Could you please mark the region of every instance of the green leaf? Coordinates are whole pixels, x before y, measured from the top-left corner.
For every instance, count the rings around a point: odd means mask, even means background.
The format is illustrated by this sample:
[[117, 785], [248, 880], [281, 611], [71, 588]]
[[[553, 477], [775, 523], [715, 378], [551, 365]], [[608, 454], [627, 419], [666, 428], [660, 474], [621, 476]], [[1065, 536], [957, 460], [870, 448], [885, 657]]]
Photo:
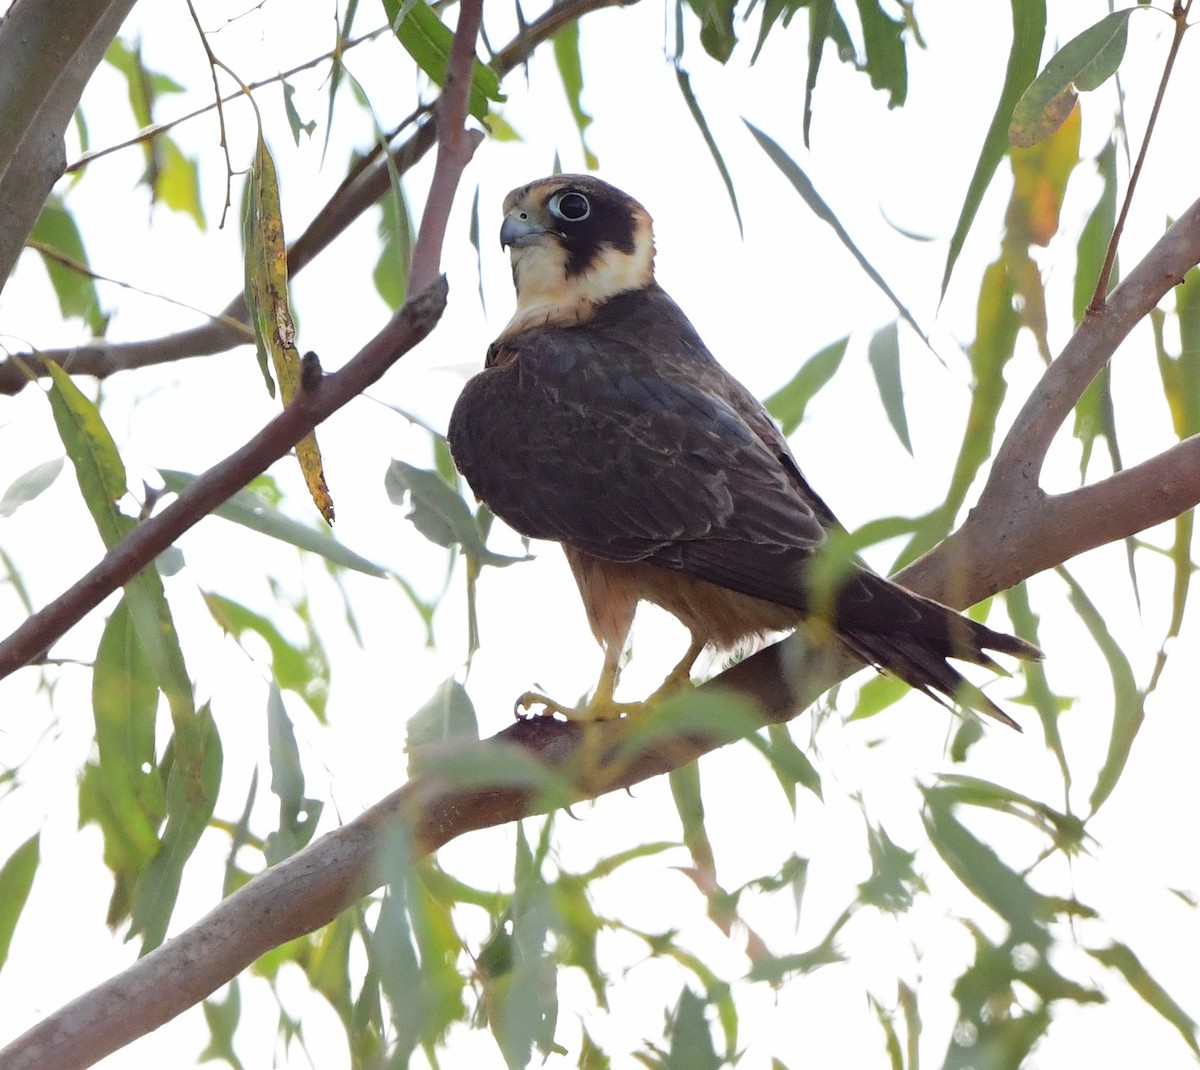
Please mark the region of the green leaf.
[[204, 1019], [209, 1030], [209, 1040], [199, 1057], [200, 1061], [226, 1061], [233, 1070], [245, 1070], [234, 1049], [234, 1036], [240, 1021], [241, 1004], [239, 983], [236, 977], [230, 984], [225, 1001], [218, 1001], [211, 997], [203, 1002]]
[[804, 362], [790, 381], [765, 400], [764, 405], [770, 413], [779, 423], [785, 435], [790, 435], [803, 421], [808, 404], [820, 389], [830, 381], [839, 368], [848, 346], [849, 335], [816, 352]]
[[1011, 926], [1014, 941], [1026, 942], [1041, 952], [1046, 948], [1050, 939], [1046, 926], [1056, 913], [1056, 903], [1033, 890], [1024, 877], [1006, 865], [992, 849], [972, 834], [952, 814], [954, 794], [944, 789], [924, 788], [923, 793], [927, 804], [923, 819], [932, 844], [960, 881], [982, 902], [990, 907]]
[[925, 890], [924, 880], [918, 876], [913, 867], [916, 855], [897, 846], [882, 828], [868, 823], [867, 828], [868, 844], [872, 867], [872, 876], [857, 886], [859, 902], [871, 905], [886, 913], [898, 914], [907, 910], [912, 904], [916, 893]]
[[159, 138], [159, 166], [155, 177], [154, 188], [155, 199], [174, 211], [181, 212], [190, 216], [201, 231], [207, 228], [201, 197], [198, 162], [185, 156], [173, 140], [164, 135]]
[[697, 869], [711, 879], [715, 886], [715, 863], [712, 846], [705, 827], [704, 810], [698, 762], [693, 762], [672, 770], [668, 774], [672, 797], [680, 819], [683, 842], [687, 847]]
[[874, 282], [893, 304], [901, 316], [928, 345], [927, 333], [921, 329], [907, 308], [894, 293], [879, 273], [858, 248], [846, 230], [815, 188], [807, 176], [789, 155], [777, 143], [747, 120], [742, 119], [751, 133], [770, 158], [783, 173], [815, 215], [830, 226], [870, 279]]
[[[428, 77], [438, 86], [444, 85], [450, 50], [455, 35], [440, 19], [430, 5], [421, 0], [403, 5], [400, 0], [384, 0], [384, 9], [397, 39]], [[481, 121], [487, 114], [487, 100], [502, 102], [505, 98], [500, 92], [498, 75], [494, 71], [475, 58], [468, 107], [469, 113]]]
[[1007, 385], [1004, 370], [1013, 356], [1021, 320], [1014, 307], [1015, 293], [1005, 262], [1001, 257], [986, 268], [981, 282], [977, 306], [975, 338], [968, 349], [973, 377], [970, 405], [960, 447], [944, 502], [917, 530], [898, 558], [897, 567], [911, 562], [945, 538], [958, 517], [978, 473], [992, 453], [997, 418], [1006, 395]]
[[868, 992], [868, 1000], [878, 1020], [884, 1031], [886, 1049], [892, 1070], [904, 1070], [904, 1056], [899, 1037], [896, 1031], [894, 1023], [894, 1015], [890, 1012], [872, 995]]
[[[316, 120], [303, 121], [294, 103], [295, 87], [285, 79], [280, 82], [282, 88], [285, 114], [296, 146], [300, 146], [300, 132], [304, 132], [310, 138], [316, 125]], [[335, 56], [335, 68], [340, 70], [340, 62]], [[333, 91], [333, 76], [331, 72], [331, 98]]]
[[578, 794], [571, 780], [541, 762], [529, 751], [514, 744], [492, 741], [477, 742], [465, 741], [458, 745], [426, 749], [412, 755], [414, 765], [422, 776], [439, 779], [459, 790], [488, 789], [516, 789], [530, 792], [535, 798], [537, 805], [549, 808], [567, 804]]
[[382, 213], [379, 226], [380, 246], [379, 258], [372, 276], [377, 292], [390, 308], [397, 309], [402, 305], [407, 294], [408, 276], [413, 243], [415, 239], [407, 201], [401, 183], [391, 183], [390, 193], [381, 200]]
[[1013, 36], [1004, 82], [994, 115], [991, 121], [950, 242], [940, 291], [944, 298], [956, 262], [984, 195], [1008, 146], [1007, 130], [1015, 103], [1035, 75], [1045, 34], [1046, 15], [1045, 0], [1011, 0]]
[[621, 755], [634, 756], [644, 747], [652, 747], [684, 735], [695, 734], [715, 740], [734, 741], [748, 736], [763, 726], [763, 720], [756, 705], [747, 697], [728, 691], [696, 689], [669, 696], [654, 706], [653, 716], [634, 719], [621, 745]]
[[58, 456], [35, 466], [13, 480], [0, 499], [0, 517], [11, 517], [18, 508], [36, 498], [53, 484], [63, 467], [63, 456]]
[[464, 687], [452, 676], [442, 682], [432, 696], [407, 722], [406, 750], [409, 754], [409, 776], [413, 775], [413, 763], [420, 761], [414, 756], [421, 747], [451, 739], [478, 739], [478, 723], [473, 705]]
[[1170, 409], [1174, 430], [1181, 440], [1200, 433], [1200, 269], [1193, 267], [1186, 274], [1181, 284], [1174, 289], [1180, 339], [1180, 352], [1178, 358], [1171, 358], [1162, 350], [1159, 354], [1159, 364], [1165, 395]]
[[747, 737], [748, 741], [767, 758], [784, 791], [791, 809], [795, 812], [795, 785], [799, 784], [819, 798], [823, 798], [820, 774], [806, 754], [794, 742], [786, 725], [774, 724], [768, 726], [766, 739], [755, 733]]
[[[1021, 700], [1031, 703], [1038, 712], [1047, 746], [1057, 758], [1065, 788], [1069, 791], [1072, 781], [1068, 761], [1059, 726], [1059, 715], [1071, 705], [1070, 700], [1055, 695], [1050, 688], [1044, 666], [1041, 662], [1026, 662], [1021, 666], [1027, 686]], [[1038, 619], [1030, 605], [1027, 587], [1023, 582], [1005, 592], [1005, 601], [1016, 635], [1038, 646]]]
[[[334, 125], [334, 107], [337, 93], [346, 70], [344, 63], [344, 46], [350, 36], [358, 6], [358, 0], [348, 0], [343, 21], [338, 29], [337, 44], [332, 59], [328, 80], [329, 89], [326, 122], [326, 132], [322, 148], [322, 163], [328, 150], [329, 141]], [[293, 133], [298, 143], [298, 134], [293, 126]]]
[[202, 788], [199, 805], [192, 802], [190, 788], [178, 761], [170, 762], [166, 798], [167, 820], [159, 851], [146, 867], [134, 890], [130, 931], [130, 936], [142, 934], [142, 954], [158, 946], [165, 937], [181, 883], [183, 870], [211, 816], [221, 780], [222, 756], [221, 742], [209, 709], [206, 705], [197, 712], [203, 757]]
[[725, 1063], [716, 1054], [711, 1030], [705, 1014], [706, 1003], [688, 987], [684, 985], [674, 1011], [670, 1017], [667, 1030], [671, 1045], [663, 1066], [663, 1070], [718, 1070]]
[[764, 981], [777, 987], [790, 976], [796, 974], [810, 974], [823, 967], [845, 961], [845, 956], [836, 946], [836, 936], [850, 919], [854, 908], [849, 908], [840, 915], [820, 943], [806, 951], [780, 956], [767, 956], [754, 962], [747, 976], [751, 981]]
[[835, 6], [833, 0], [811, 0], [809, 11], [809, 24], [808, 61], [802, 129], [804, 146], [809, 147], [811, 125], [813, 112], [812, 108], [813, 96], [826, 41], [831, 41], [835, 46], [839, 57], [845, 62], [856, 62], [855, 49], [845, 22]]
[[307, 622], [307, 641], [303, 646], [288, 641], [271, 620], [234, 601], [214, 593], [204, 592], [203, 598], [215, 621], [224, 631], [240, 640], [249, 632], [259, 635], [270, 649], [272, 679], [281, 688], [294, 691], [311, 707], [320, 721], [324, 722], [330, 682], [330, 668], [328, 658], [311, 624]]
[[155, 742], [158, 693], [154, 670], [133, 623], [127, 598], [122, 598], [106, 622], [94, 662], [92, 700], [98, 756], [99, 781], [108, 807], [100, 825], [105, 839], [115, 838], [121, 841], [120, 855], [128, 861], [123, 872], [115, 873], [119, 884], [126, 879], [131, 887], [144, 866], [159, 850], [158, 830], [165, 813], [166, 803], [162, 778], [158, 768]]
[[888, 109], [903, 105], [907, 94], [907, 71], [905, 47], [903, 42], [904, 22], [890, 18], [877, 0], [856, 0], [864, 37], [865, 67], [874, 88], [888, 91]]
[[905, 682], [895, 677], [879, 674], [866, 681], [860, 688], [854, 708], [847, 718], [847, 722], [865, 719], [874, 716], [893, 705], [907, 694], [911, 688]]
[[1115, 788], [1122, 774], [1134, 741], [1144, 720], [1144, 694], [1139, 690], [1128, 658], [1108, 629], [1103, 616], [1066, 569], [1061, 566], [1056, 570], [1068, 586], [1071, 605], [1086, 627], [1106, 661], [1111, 675], [1114, 695], [1114, 711], [1107, 755], [1089, 799], [1092, 814], [1096, 812]]
[[587, 145], [586, 132], [593, 120], [582, 108], [583, 75], [579, 47], [579, 22], [572, 19], [552, 37], [553, 52], [572, 115], [578, 131], [587, 169], [594, 170], [599, 167], [599, 160]]
[[868, 359], [873, 372], [879, 394], [890, 423], [902, 444], [909, 454], [913, 452], [905, 413], [901, 375], [897, 324], [893, 322], [882, 328], [873, 335], [868, 348]]
[[[211, 514], [301, 549], [320, 555], [332, 564], [376, 577], [388, 576], [386, 568], [359, 555], [341, 543], [325, 529], [318, 529], [289, 517], [254, 489], [242, 489], [213, 510]], [[177, 470], [159, 469], [159, 473], [168, 490], [178, 494], [196, 480], [197, 476]]]
[[166, 75], [146, 68], [143, 62], [140, 38], [132, 48], [118, 37], [110, 45], [105, 54], [105, 61], [115, 68], [126, 79], [129, 101], [138, 127], [146, 127], [154, 122], [153, 110], [158, 96], [167, 93], [181, 93], [185, 88]]
[[543, 826], [543, 839], [536, 854], [530, 851], [522, 825], [518, 823], [513, 897], [508, 916], [502, 920], [489, 949], [489, 966], [484, 994], [487, 1018], [507, 1065], [514, 1070], [523, 1070], [529, 1063], [534, 1046], [544, 1053], [556, 1050], [553, 1041], [558, 1010], [555, 961], [547, 951], [547, 939], [555, 913], [541, 869], [549, 844], [548, 835], [552, 822]]
[[698, 127], [726, 188], [739, 228], [739, 235], [744, 235], [744, 230], [733, 182], [721, 153], [692, 89], [689, 75], [676, 62], [675, 71], [678, 85], [694, 121]]
[[40, 858], [40, 832], [32, 836], [19, 846], [0, 868], [0, 968], [5, 964], [17, 923], [27, 901]]
[[976, 777], [958, 774], [943, 774], [939, 779], [939, 790], [955, 804], [966, 804], [989, 809], [1021, 818], [1026, 821], [1054, 843], [1055, 848], [1069, 855], [1078, 854], [1083, 848], [1087, 837], [1083, 821], [1073, 814], [1061, 812], [1045, 803], [1000, 784]]
[[[768, 0], [764, 1], [760, 27], [754, 50], [750, 59], [751, 67], [756, 63], [770, 33], [782, 15], [782, 27], [787, 28], [795, 14], [807, 5], [811, 10], [821, 7], [829, 7], [832, 0]], [[809, 64], [811, 69], [814, 59], [810, 44]], [[820, 63], [820, 53], [818, 48], [815, 62]], [[807, 132], [804, 142], [807, 146]], [[810, 27], [810, 43], [812, 31]]]
[[85, 500], [92, 511], [106, 545], [113, 545], [124, 533], [126, 518], [110, 507], [127, 492], [125, 469], [114, 442], [94, 404], [85, 397], [70, 377], [52, 362], [49, 367], [52, 384], [48, 396], [58, 431], [74, 467]]
[[1126, 48], [1129, 16], [1137, 8], [1127, 8], [1110, 14], [1074, 38], [1061, 48], [1022, 95], [1014, 107], [1008, 133], [1010, 143], [1017, 146], [1030, 146], [1050, 136], [1074, 109], [1078, 91], [1089, 91], [1095, 89], [1116, 73]]
[[[163, 203], [170, 209], [190, 215], [202, 231], [206, 226], [200, 194], [197, 162], [186, 157], [168, 134], [161, 132], [154, 137], [143, 140], [141, 144], [146, 164], [142, 182], [150, 188], [153, 203]], [[132, 48], [118, 39], [110, 45], [105, 59], [122, 74], [127, 83], [129, 100], [138, 126], [144, 128], [154, 124], [156, 106], [162, 94], [184, 92], [184, 87], [162, 73], [151, 70], [144, 65], [140, 39]]]
[[735, 0], [689, 0], [689, 5], [701, 21], [700, 39], [703, 47], [708, 54], [722, 64], [726, 63], [731, 56], [737, 41], [734, 25]]
[[269, 691], [267, 709], [268, 744], [271, 769], [271, 791], [279, 799], [279, 827], [266, 838], [264, 852], [268, 865], [274, 865], [307, 845], [315, 832], [323, 807], [323, 802], [304, 796], [305, 781], [293, 727], [278, 688], [273, 685]]
[[1186, 1012], [1149, 973], [1136, 954], [1126, 944], [1115, 942], [1102, 949], [1087, 949], [1092, 956], [1105, 965], [1118, 971], [1140, 997], [1177, 1030], [1188, 1046], [1195, 1054], [1200, 1055], [1200, 1047], [1197, 1042], [1197, 1024]]
[[[126, 493], [125, 469], [112, 438], [96, 408], [61, 368], [47, 361], [52, 383], [48, 396], [59, 435], [74, 466], [81, 493], [105, 545], [111, 550], [132, 527], [135, 521], [118, 510], [115, 502]], [[202, 744], [190, 679], [159, 574], [151, 564], [124, 585], [131, 617], [169, 705], [176, 734], [177, 759], [194, 804], [201, 807], [212, 801], [202, 798]]]
[[[104, 336], [109, 316], [103, 311], [94, 281], [90, 276], [74, 270], [60, 260], [42, 253], [42, 257], [56, 295], [61, 313], [66, 318], [81, 317], [95, 336]], [[80, 232], [60, 195], [52, 193], [47, 199], [30, 234], [30, 241], [38, 243], [61, 254], [69, 260], [86, 268], [89, 263]]]
[[385, 488], [391, 501], [399, 506], [406, 501], [412, 506], [407, 516], [422, 535], [437, 545], [448, 547], [459, 545], [468, 556], [483, 563], [495, 565], [507, 565], [524, 559], [494, 554], [486, 548], [478, 525], [465, 501], [438, 473], [418, 468], [395, 459], [389, 467], [385, 479]]

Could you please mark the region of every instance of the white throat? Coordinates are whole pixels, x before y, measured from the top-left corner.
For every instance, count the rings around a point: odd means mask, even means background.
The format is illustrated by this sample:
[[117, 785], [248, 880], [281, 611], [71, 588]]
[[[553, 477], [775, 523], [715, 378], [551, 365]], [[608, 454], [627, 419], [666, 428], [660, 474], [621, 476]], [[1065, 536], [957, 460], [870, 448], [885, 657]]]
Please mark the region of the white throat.
[[535, 327], [578, 324], [589, 318], [597, 306], [620, 293], [646, 287], [653, 281], [654, 238], [649, 226], [636, 228], [633, 251], [627, 253], [607, 246], [582, 273], [567, 275], [567, 251], [553, 238], [510, 249], [517, 302], [515, 314], [499, 337], [503, 340]]

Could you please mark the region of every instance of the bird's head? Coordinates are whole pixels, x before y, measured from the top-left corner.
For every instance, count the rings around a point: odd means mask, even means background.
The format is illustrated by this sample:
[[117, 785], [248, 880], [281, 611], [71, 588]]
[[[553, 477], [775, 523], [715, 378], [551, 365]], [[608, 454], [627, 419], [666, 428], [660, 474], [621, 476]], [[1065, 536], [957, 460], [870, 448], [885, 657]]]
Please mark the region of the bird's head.
[[504, 219], [500, 234], [502, 246], [509, 248], [517, 297], [517, 314], [505, 334], [541, 324], [577, 323], [587, 318], [595, 307], [619, 293], [648, 286], [653, 280], [654, 243], [651, 217], [637, 201], [609, 184], [587, 175], [559, 175], [532, 182], [511, 192], [503, 203]]

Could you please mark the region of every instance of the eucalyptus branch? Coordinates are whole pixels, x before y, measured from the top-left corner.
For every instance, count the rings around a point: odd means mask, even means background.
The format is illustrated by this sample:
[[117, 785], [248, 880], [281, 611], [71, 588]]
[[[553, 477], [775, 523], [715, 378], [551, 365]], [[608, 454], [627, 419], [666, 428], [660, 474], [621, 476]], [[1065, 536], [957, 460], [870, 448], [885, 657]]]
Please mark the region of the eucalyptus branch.
[[468, 108], [477, 40], [482, 21], [482, 0], [461, 0], [457, 27], [448, 59], [444, 88], [438, 103], [437, 116], [438, 151], [434, 179], [427, 198], [409, 273], [409, 285], [419, 290], [430, 284], [438, 273], [444, 237], [460, 176], [483, 137], [481, 132], [464, 130]]
[[1101, 309], [1089, 309], [1079, 327], [1027, 399], [997, 453], [995, 463], [980, 500], [979, 508], [997, 513], [1036, 486], [1051, 441], [1084, 392], [1134, 326], [1174, 286], [1182, 282], [1188, 270], [1200, 261], [1200, 199], [1190, 206], [1119, 285]]
[[[97, 340], [74, 347], [18, 354], [0, 363], [0, 394], [15, 394], [29, 382], [28, 369], [38, 377], [48, 374], [43, 359], [52, 360], [73, 374], [86, 374], [101, 378], [120, 372], [190, 357], [215, 355], [242, 343], [242, 335], [215, 321], [155, 339], [120, 343]], [[414, 166], [435, 145], [435, 124], [425, 122], [392, 152], [390, 161], [377, 146], [334, 193], [288, 251], [288, 276], [293, 278], [390, 189], [390, 168], [402, 175]], [[628, 6], [638, 0], [563, 0], [522, 30], [494, 55], [491, 65], [502, 79], [528, 60], [534, 50], [570, 22], [607, 7]], [[239, 291], [222, 311], [221, 316], [243, 322], [248, 321], [243, 294]]]
[[[492, 739], [448, 744], [421, 752], [418, 771], [409, 782], [351, 822], [254, 878], [188, 929], [41, 1022], [0, 1052], [6, 1070], [79, 1070], [197, 1004], [272, 948], [323, 926], [384, 881], [375, 863], [385, 838], [403, 828], [421, 852], [433, 851], [466, 832], [510, 822], [566, 803], [615, 791], [682, 766], [764, 724], [787, 722], [833, 684], [862, 666], [849, 658], [815, 658], [795, 635], [746, 659], [702, 687], [748, 700], [759, 711], [759, 719], [729, 717], [729, 732], [655, 732], [651, 740], [637, 718], [582, 727], [543, 718], [517, 722]], [[993, 477], [979, 506], [959, 531], [897, 577], [907, 588], [961, 608], [1101, 542], [1118, 540], [1188, 509], [1200, 501], [1200, 437], [1189, 439], [1146, 462], [1066, 495], [1046, 496], [1035, 486], [1043, 452], [1023, 453], [1014, 428], [996, 461], [1016, 472]], [[1113, 294], [1103, 314], [1089, 316], [1065, 351], [1050, 367], [1027, 407], [1066, 412], [1121, 339], [1200, 258], [1200, 201], [1189, 209]], [[531, 777], [525, 785], [454, 782], [449, 769], [514, 769], [513, 751], [523, 756]], [[1062, 418], [1022, 410], [1023, 426], [1060, 425]], [[1004, 522], [1010, 507], [1026, 519], [1027, 532]], [[1056, 372], [1067, 357], [1071, 374]]]
[[162, 512], [143, 521], [107, 553], [98, 564], [68, 590], [28, 618], [0, 644], [0, 679], [35, 659], [115, 590], [135, 576], [179, 537], [282, 456], [325, 419], [374, 383], [401, 357], [432, 331], [444, 309], [447, 289], [444, 276], [420, 293], [413, 295], [396, 314], [344, 367], [306, 387], [288, 406], [239, 449], [201, 475]]
[[283, 82], [297, 74], [330, 60], [336, 55], [346, 52], [387, 32], [390, 27], [384, 26], [361, 36], [342, 43], [335, 48], [275, 75], [250, 83], [234, 92], [219, 97], [214, 101], [175, 118], [146, 126], [129, 138], [101, 148], [88, 151], [67, 165], [65, 173], [74, 173], [92, 162], [127, 148], [145, 143], [191, 120], [207, 114], [222, 105], [243, 98], [246, 94], [279, 82]]
[[[211, 76], [220, 134], [219, 142], [225, 156], [226, 166], [225, 201], [219, 226], [223, 229], [232, 201], [232, 181], [234, 173], [228, 141], [222, 97], [217, 76], [218, 68], [225, 71], [240, 86], [243, 93], [249, 96], [249, 90], [239, 77], [224, 63], [217, 58], [210, 45], [191, 0], [186, 0], [186, 5], [207, 58]], [[261, 131], [261, 117], [258, 124]]]
[[210, 313], [186, 302], [162, 293], [146, 289], [133, 283], [97, 272], [81, 262], [42, 242], [30, 239], [26, 246], [43, 256], [84, 277], [117, 286], [198, 314], [241, 334], [244, 341], [253, 342], [255, 338], [254, 330], [246, 324], [218, 313]]

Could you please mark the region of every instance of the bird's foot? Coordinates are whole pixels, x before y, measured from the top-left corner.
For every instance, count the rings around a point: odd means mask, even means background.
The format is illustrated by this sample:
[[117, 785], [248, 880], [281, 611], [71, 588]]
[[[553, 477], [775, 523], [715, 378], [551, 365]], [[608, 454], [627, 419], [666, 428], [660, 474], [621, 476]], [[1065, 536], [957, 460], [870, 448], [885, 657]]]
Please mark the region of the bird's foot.
[[523, 694], [516, 701], [514, 711], [519, 718], [528, 714], [534, 716], [552, 716], [556, 714], [573, 723], [588, 723], [617, 719], [642, 713], [649, 704], [648, 702], [617, 702], [610, 696], [596, 696], [585, 705], [575, 707], [565, 706], [537, 692], [530, 691]]
[[692, 690], [695, 686], [692, 681], [688, 670], [677, 667], [648, 698], [644, 705], [653, 706], [665, 700], [676, 696], [683, 692]]

